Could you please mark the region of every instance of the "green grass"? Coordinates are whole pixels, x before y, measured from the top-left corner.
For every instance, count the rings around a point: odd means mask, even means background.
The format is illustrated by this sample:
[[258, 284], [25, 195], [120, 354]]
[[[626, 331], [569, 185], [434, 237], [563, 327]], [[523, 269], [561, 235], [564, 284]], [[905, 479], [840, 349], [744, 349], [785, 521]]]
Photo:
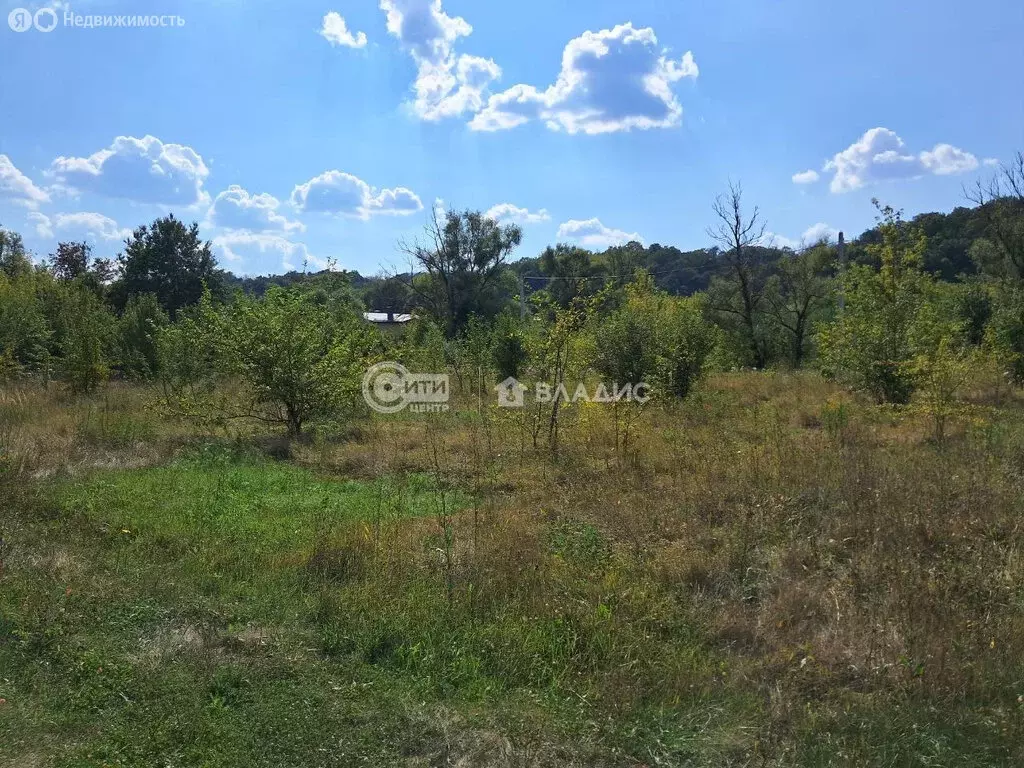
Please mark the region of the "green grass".
[[[7, 535], [14, 544], [0, 598], [0, 766], [255, 766], [444, 765], [454, 741], [484, 764], [513, 736], [540, 760], [559, 743], [574, 744], [569, 753], [594, 764], [629, 765], [623, 747], [678, 760], [694, 759], [751, 711], [752, 702], [708, 692], [717, 663], [686, 626], [648, 663], [698, 680], [693, 697], [664, 708], [655, 694], [603, 736], [594, 677], [613, 670], [648, 630], [625, 615], [617, 625], [608, 606], [584, 607], [578, 615], [534, 615], [517, 599], [467, 610], [467, 594], [449, 595], [441, 559], [447, 518], [439, 515], [442, 494], [433, 478], [422, 474], [358, 482], [319, 477], [304, 468], [210, 447], [162, 467], [101, 472], [56, 484], [23, 505]], [[551, 542], [563, 566], [595, 567], [595, 531], [557, 530]], [[391, 558], [390, 547], [408, 526], [415, 526], [424, 546], [420, 561]], [[468, 495], [447, 489], [443, 495], [447, 515], [471, 504]], [[710, 728], [705, 711], [718, 712]]]
[[[402, 766], [579, 765], [636, 767], [640, 765], [974, 766], [1011, 765], [1024, 709], [1000, 697], [945, 699], [894, 689], [854, 692], [777, 653], [766, 668], [750, 646], [726, 645], [699, 592], [724, 588], [711, 559], [665, 584], [633, 546], [618, 546], [605, 526], [568, 514], [549, 517], [531, 533], [496, 516], [487, 522], [493, 538], [478, 561], [470, 555], [476, 499], [423, 473], [385, 475], [371, 481], [342, 480], [252, 453], [210, 445], [153, 468], [98, 471], [44, 484], [0, 485], [0, 534], [7, 542], [0, 558], [0, 768], [142, 766]], [[616, 520], [632, 507], [615, 505]], [[505, 760], [507, 738], [516, 758]]]
[[[0, 730], [0, 765], [31, 765], [36, 757], [59, 766], [248, 765], [348, 765], [362, 762], [377, 765], [399, 760], [426, 725], [411, 723], [400, 686], [376, 683], [381, 672], [357, 656], [321, 653], [317, 627], [328, 587], [359, 575], [361, 543], [403, 518], [436, 514], [439, 492], [431, 478], [421, 475], [363, 483], [322, 479], [303, 469], [211, 448], [164, 467], [97, 473], [80, 481], [57, 484], [19, 516], [21, 525], [5, 532], [12, 546], [0, 600]], [[465, 496], [448, 494], [449, 508], [465, 502]]]

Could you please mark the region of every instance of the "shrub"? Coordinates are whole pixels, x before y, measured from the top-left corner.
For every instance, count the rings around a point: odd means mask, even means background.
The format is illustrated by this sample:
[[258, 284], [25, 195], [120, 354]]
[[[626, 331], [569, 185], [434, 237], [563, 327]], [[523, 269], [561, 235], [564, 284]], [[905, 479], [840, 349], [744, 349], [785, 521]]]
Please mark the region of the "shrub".
[[168, 317], [153, 294], [144, 294], [130, 298], [118, 323], [118, 338], [119, 356], [123, 372], [131, 378], [142, 379], [151, 379], [158, 371], [159, 357], [156, 339], [160, 330], [168, 323]]
[[598, 322], [595, 332], [595, 366], [602, 375], [618, 384], [646, 382], [660, 391], [675, 397], [686, 397], [703, 373], [705, 364], [716, 344], [716, 329], [704, 320], [701, 298], [678, 299], [655, 289], [649, 275], [642, 274], [637, 282], [627, 287], [627, 297], [623, 306]]
[[843, 285], [846, 302], [846, 310], [822, 330], [818, 337], [821, 365], [825, 373], [847, 380], [855, 386], [870, 393], [880, 402], [908, 403], [915, 386], [913, 327], [931, 289], [932, 279], [920, 270], [926, 243], [923, 234], [907, 226], [893, 209], [879, 207], [881, 243], [867, 247], [882, 264], [877, 272], [870, 266], [854, 265], [846, 274]]
[[69, 319], [63, 345], [62, 363], [64, 375], [74, 393], [92, 392], [110, 376], [110, 352], [115, 329], [115, 319], [93, 292], [81, 286], [73, 286], [67, 308]]
[[240, 375], [249, 391], [251, 406], [248, 414], [265, 421], [285, 424], [290, 436], [298, 436], [309, 421], [334, 417], [357, 402], [361, 379], [373, 342], [371, 330], [355, 314], [335, 313], [299, 291], [275, 289], [268, 292], [263, 300], [240, 299], [231, 311], [226, 332], [230, 370]]
[[499, 380], [504, 380], [511, 376], [519, 379], [529, 359], [528, 342], [526, 331], [522, 323], [512, 316], [506, 313], [497, 318], [492, 334], [491, 347], [494, 366]]

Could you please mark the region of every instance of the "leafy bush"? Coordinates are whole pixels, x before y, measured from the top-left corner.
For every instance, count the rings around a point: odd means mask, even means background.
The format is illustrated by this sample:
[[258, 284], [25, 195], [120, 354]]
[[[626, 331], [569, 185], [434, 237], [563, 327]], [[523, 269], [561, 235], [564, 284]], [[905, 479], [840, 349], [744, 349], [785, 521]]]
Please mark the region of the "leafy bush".
[[855, 265], [846, 274], [843, 285], [846, 301], [845, 311], [821, 331], [818, 338], [821, 362], [824, 372], [849, 381], [855, 386], [870, 393], [880, 402], [908, 403], [915, 387], [914, 359], [918, 351], [914, 346], [914, 326], [931, 290], [933, 280], [921, 271], [925, 242], [923, 235], [907, 226], [893, 209], [879, 207], [881, 242], [868, 247], [873, 256], [877, 256], [882, 266], [878, 272], [869, 266]]
[[66, 308], [69, 314], [68, 330], [63, 342], [62, 359], [63, 373], [73, 392], [85, 393], [94, 391], [110, 375], [110, 354], [115, 331], [115, 319], [98, 297], [85, 287], [75, 285], [71, 289], [70, 300]]
[[703, 319], [702, 298], [676, 299], [655, 289], [649, 275], [644, 273], [626, 289], [626, 300], [623, 306], [598, 322], [595, 332], [595, 367], [605, 377], [618, 384], [646, 382], [663, 392], [676, 397], [685, 397], [703, 374], [705, 363], [716, 345], [717, 330]]
[[298, 436], [308, 421], [335, 417], [355, 403], [359, 395], [361, 378], [374, 343], [371, 330], [354, 314], [335, 313], [299, 291], [272, 289], [262, 300], [240, 299], [233, 307], [228, 320], [226, 333], [230, 370], [240, 375], [249, 391], [252, 406], [249, 415], [271, 422], [284, 423], [290, 436]]
[[492, 354], [498, 380], [503, 380], [509, 377], [520, 378], [529, 358], [529, 346], [526, 331], [522, 323], [507, 313], [497, 317], [492, 334]]
[[156, 339], [160, 330], [170, 321], [153, 294], [143, 294], [130, 298], [119, 321], [118, 336], [119, 355], [122, 369], [127, 376], [138, 379], [151, 379], [158, 370], [159, 358]]
[[995, 358], [1011, 380], [1018, 385], [1024, 385], [1024, 288], [1019, 284], [1005, 283], [997, 286], [994, 292], [994, 304], [991, 321], [986, 329], [986, 346], [990, 348]]

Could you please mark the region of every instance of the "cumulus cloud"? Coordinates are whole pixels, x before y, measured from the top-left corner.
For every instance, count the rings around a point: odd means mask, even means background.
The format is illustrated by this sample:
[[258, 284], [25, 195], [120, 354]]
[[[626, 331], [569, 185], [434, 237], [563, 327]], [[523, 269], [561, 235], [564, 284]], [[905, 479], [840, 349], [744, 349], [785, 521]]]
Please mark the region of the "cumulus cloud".
[[834, 194], [858, 189], [880, 181], [916, 178], [930, 174], [939, 175], [951, 175], [975, 170], [980, 164], [973, 154], [948, 144], [938, 144], [932, 149], [913, 154], [907, 151], [903, 139], [890, 129], [877, 127], [869, 130], [857, 141], [836, 155], [824, 165], [823, 171], [834, 173], [829, 188]]
[[823, 222], [819, 222], [807, 228], [798, 240], [776, 233], [766, 232], [762, 244], [778, 248], [788, 248], [795, 251], [814, 245], [823, 240], [832, 241], [837, 239], [839, 230]]
[[35, 208], [41, 203], [49, 202], [49, 196], [47, 192], [37, 186], [24, 174], [16, 167], [7, 155], [0, 153], [0, 198], [9, 199], [31, 208]]
[[802, 235], [802, 243], [805, 245], [812, 245], [824, 240], [831, 242], [838, 238], [839, 230], [825, 223], [819, 222], [808, 228]]
[[924, 167], [936, 175], [949, 175], [967, 172], [977, 169], [979, 165], [977, 158], [972, 154], [948, 144], [938, 144], [930, 151], [920, 152], [920, 159]]
[[563, 52], [561, 71], [555, 83], [544, 90], [531, 85], [519, 84], [490, 97], [486, 107], [473, 118], [469, 126], [476, 130], [492, 131], [512, 128], [535, 119], [543, 120], [549, 129], [577, 133], [595, 134], [629, 130], [674, 127], [680, 123], [683, 111], [672, 86], [682, 79], [699, 77], [699, 69], [690, 51], [677, 60], [668, 57], [667, 50], [659, 48], [653, 28], [637, 29], [627, 23], [597, 32], [588, 31], [568, 43]]
[[131, 234], [129, 229], [119, 227], [116, 221], [102, 214], [91, 212], [78, 212], [74, 213], [58, 213], [53, 218], [54, 225], [57, 229], [83, 232], [94, 237], [109, 240], [115, 240], [127, 238]]
[[117, 240], [127, 238], [131, 233], [129, 229], [119, 227], [116, 221], [100, 213], [88, 212], [59, 213], [49, 216], [33, 210], [28, 215], [28, 221], [35, 226], [36, 235], [45, 238], [55, 238], [55, 230], [73, 233], [77, 236], [87, 236], [98, 239], [109, 240]]
[[330, 265], [329, 261], [311, 254], [305, 244], [290, 240], [278, 234], [236, 231], [216, 236], [212, 241], [213, 249], [225, 260], [244, 267], [238, 271], [244, 274], [252, 273], [243, 266], [256, 255], [274, 254], [280, 257], [282, 268], [288, 271], [299, 269], [306, 265], [316, 269], [327, 269]]
[[367, 43], [367, 36], [361, 31], [354, 34], [347, 28], [346, 20], [337, 12], [331, 10], [323, 18], [320, 34], [333, 45], [337, 45], [355, 48], [363, 48]]
[[229, 229], [260, 231], [279, 231], [283, 232], [304, 231], [306, 227], [300, 222], [290, 220], [278, 212], [280, 204], [278, 199], [267, 193], [253, 195], [239, 185], [232, 185], [216, 196], [208, 212], [208, 220], [211, 225]]
[[408, 215], [422, 210], [423, 206], [419, 197], [409, 189], [402, 187], [378, 190], [353, 175], [332, 169], [293, 189], [290, 200], [295, 208], [302, 211], [345, 215], [365, 219], [377, 214]]
[[644, 242], [638, 233], [628, 233], [624, 231], [607, 227], [597, 218], [585, 220], [570, 220], [561, 224], [558, 229], [557, 237], [561, 239], [571, 239], [589, 248], [606, 248], [624, 244], [630, 241]]
[[810, 184], [818, 181], [820, 177], [818, 173], [813, 168], [805, 171], [794, 174], [792, 178], [793, 183], [798, 184]]
[[98, 151], [88, 157], [58, 157], [53, 161], [50, 172], [61, 183], [74, 190], [94, 193], [113, 198], [122, 198], [144, 203], [189, 206], [209, 202], [209, 196], [202, 187], [209, 171], [201, 156], [192, 147], [165, 142], [149, 135], [140, 139], [128, 136], [116, 137], [110, 147]]
[[464, 18], [448, 16], [443, 10], [441, 0], [380, 0], [380, 8], [385, 12], [388, 32], [399, 41], [417, 65], [417, 76], [414, 85], [415, 98], [412, 104], [413, 112], [422, 119], [434, 121], [480, 110], [485, 102], [490, 84], [501, 76], [501, 69], [493, 60], [466, 54], [455, 54], [455, 41], [472, 33], [472, 26]]
[[800, 242], [784, 235], [772, 232], [765, 232], [760, 244], [767, 247], [786, 248], [793, 250], [797, 250], [800, 246]]
[[534, 224], [550, 220], [550, 215], [546, 209], [541, 209], [535, 212], [514, 205], [510, 203], [502, 203], [492, 207], [485, 213], [485, 217], [490, 218], [502, 224], [514, 223], [521, 224]]
[[54, 233], [52, 227], [52, 223], [49, 217], [42, 213], [37, 211], [30, 211], [27, 216], [28, 222], [35, 227], [36, 234], [40, 237], [49, 239], [54, 237]]

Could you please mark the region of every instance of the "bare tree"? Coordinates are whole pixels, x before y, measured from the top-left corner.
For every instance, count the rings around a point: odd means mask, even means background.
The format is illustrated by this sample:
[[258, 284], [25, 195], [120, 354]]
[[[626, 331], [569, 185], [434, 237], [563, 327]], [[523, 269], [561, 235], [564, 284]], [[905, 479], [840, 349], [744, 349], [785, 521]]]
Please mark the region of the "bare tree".
[[1002, 164], [998, 171], [987, 181], [977, 180], [974, 186], [963, 190], [967, 200], [980, 208], [986, 222], [988, 236], [1001, 251], [1008, 272], [1018, 278], [1024, 278], [1024, 152], [1018, 152], [1009, 163]]
[[768, 281], [765, 293], [767, 312], [790, 334], [792, 364], [799, 369], [803, 361], [812, 321], [816, 313], [822, 309], [832, 294], [832, 282], [828, 276], [835, 261], [832, 247], [824, 240], [791, 256], [784, 256], [777, 264], [776, 273]]
[[759, 210], [756, 205], [749, 216], [745, 215], [742, 204], [742, 186], [729, 181], [729, 191], [716, 197], [712, 207], [717, 222], [706, 230], [710, 238], [722, 248], [722, 257], [728, 268], [728, 277], [719, 283], [717, 290], [711, 292], [711, 304], [714, 310], [737, 316], [741, 322], [754, 366], [761, 369], [767, 362], [767, 347], [758, 326], [757, 318], [764, 291], [764, 269], [757, 249], [765, 238], [766, 224], [761, 218]]
[[399, 244], [401, 250], [415, 260], [426, 273], [423, 280], [413, 280], [412, 288], [419, 301], [443, 326], [449, 338], [455, 336], [472, 314], [486, 312], [508, 255], [520, 244], [522, 236], [521, 229], [514, 225], [502, 226], [478, 212], [447, 211], [443, 217], [434, 209], [426, 228], [427, 243]]

